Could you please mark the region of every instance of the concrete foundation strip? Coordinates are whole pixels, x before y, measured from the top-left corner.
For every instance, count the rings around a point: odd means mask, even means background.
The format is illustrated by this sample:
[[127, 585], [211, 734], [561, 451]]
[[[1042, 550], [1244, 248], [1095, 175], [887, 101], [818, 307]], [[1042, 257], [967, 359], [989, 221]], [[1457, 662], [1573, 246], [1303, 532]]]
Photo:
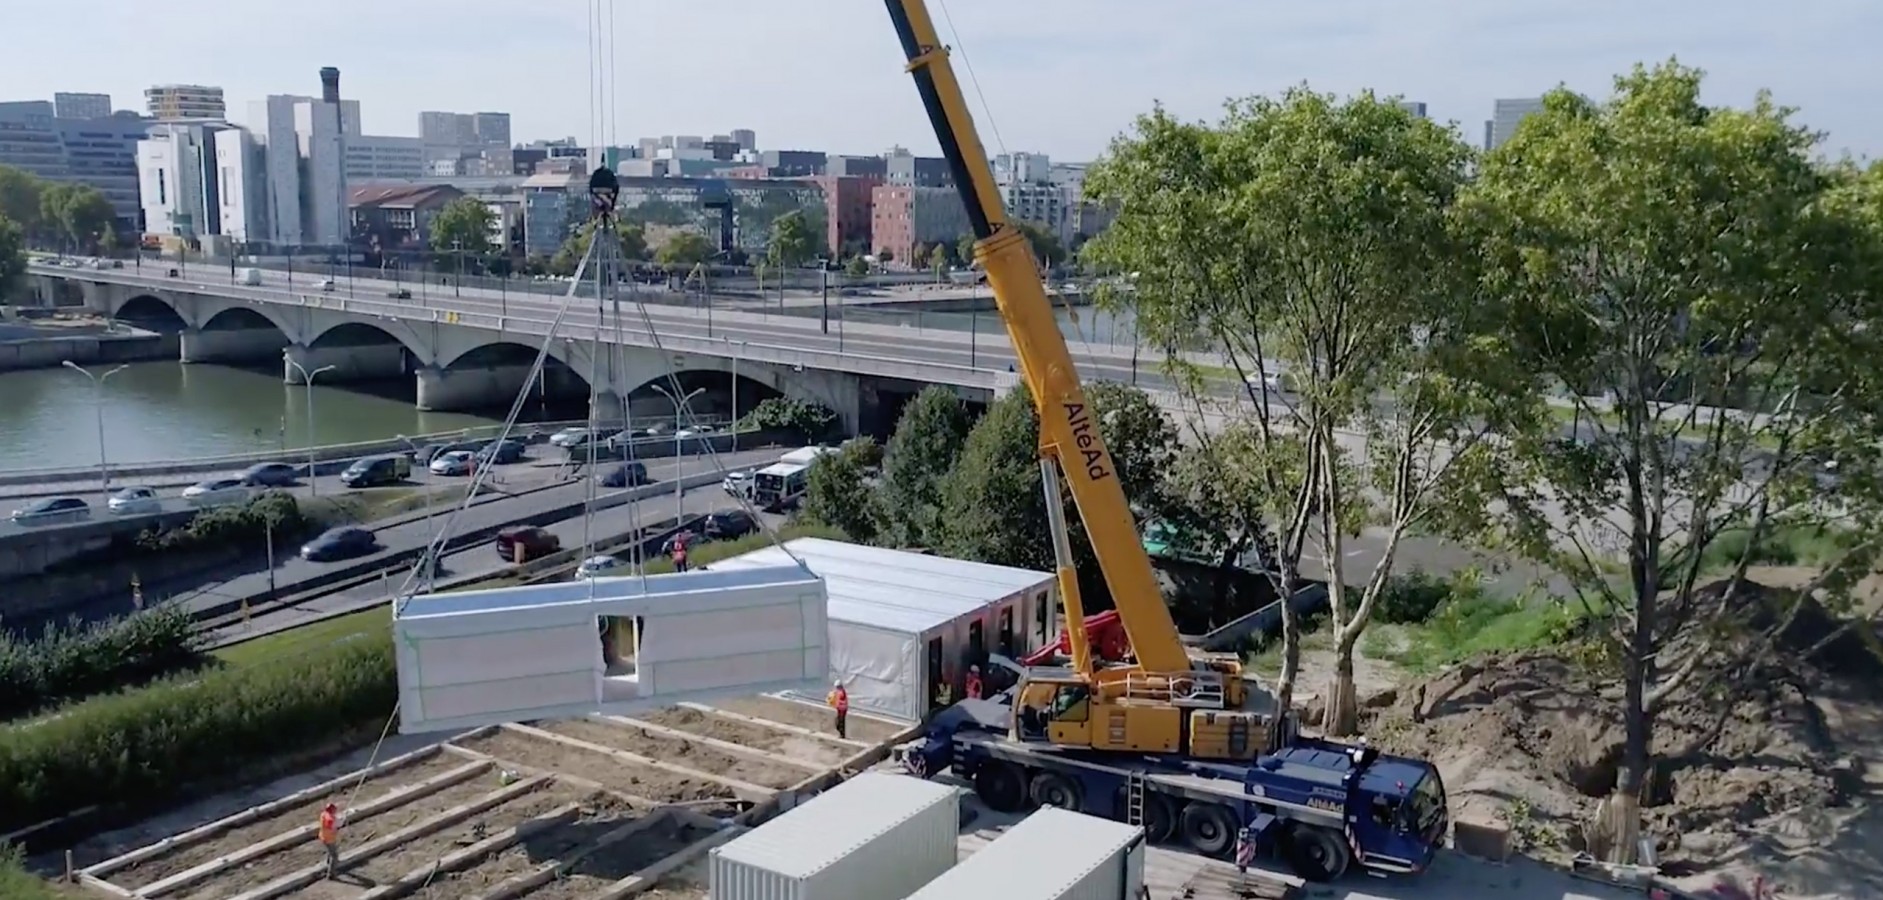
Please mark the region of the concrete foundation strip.
[[697, 703], [683, 701], [677, 704], [678, 707], [747, 724], [799, 735], [841, 745], [863, 748], [873, 746], [867, 742], [838, 737], [793, 725], [729, 711]]
[[[446, 744], [443, 749], [448, 753], [470, 759], [489, 763], [498, 768], [529, 776], [539, 776], [595, 793], [603, 794], [623, 800], [636, 809], [653, 811], [672, 806], [649, 798], [621, 791], [598, 782], [555, 770], [529, 766], [452, 745]], [[724, 804], [724, 800], [709, 801]], [[489, 726], [488, 730], [495, 731], [495, 726]]]
[[532, 835], [576, 821], [581, 813], [581, 803], [570, 803], [556, 808], [541, 816], [449, 853], [430, 863], [413, 870], [393, 881], [371, 889], [358, 896], [357, 900], [394, 900], [422, 888], [438, 876], [471, 867], [488, 856], [502, 851]]
[[773, 797], [775, 790], [754, 784], [681, 766], [613, 748], [527, 726], [515, 724], [503, 724], [501, 728], [537, 739], [550, 741], [579, 749], [606, 755], [622, 761], [657, 769], [678, 776], [718, 784], [730, 790], [740, 799], [761, 803]]
[[291, 807], [351, 786], [363, 777], [370, 778], [423, 760], [439, 753], [439, 746], [433, 745], [391, 758], [369, 768], [347, 773], [322, 783], [185, 832], [164, 838], [154, 843], [85, 868], [83, 874], [101, 877], [183, 846], [196, 843], [286, 808]]
[[713, 848], [725, 843], [749, 829], [735, 825], [725, 827], [613, 884], [591, 896], [586, 900], [620, 900], [637, 895], [655, 887], [661, 879], [703, 855]]
[[[157, 897], [200, 882], [226, 870], [289, 847], [316, 838], [317, 823], [310, 821], [256, 843], [251, 844], [225, 855], [138, 888], [136, 892], [145, 897]], [[416, 784], [396, 790], [345, 812], [347, 822], [362, 820], [469, 780], [489, 770], [489, 763], [474, 761]]]
[[[564, 875], [589, 857], [632, 836], [675, 818], [670, 812], [660, 811], [611, 830], [580, 850], [564, 859], [551, 861], [531, 871], [518, 874], [496, 885], [479, 896], [475, 900], [512, 900]], [[369, 895], [359, 900], [380, 900]]]
[[[477, 799], [405, 828], [370, 841], [350, 851], [340, 853], [340, 868], [346, 869], [403, 844], [429, 835], [469, 818], [549, 785], [552, 780], [545, 778], [531, 778], [481, 796]], [[230, 900], [269, 900], [298, 890], [321, 880], [327, 869], [324, 861], [282, 877], [262, 886], [238, 895]]]
[[710, 748], [735, 756], [764, 762], [781, 764], [812, 771], [822, 771], [825, 767], [818, 764], [794, 759], [778, 753], [695, 734], [624, 716], [602, 715], [597, 718], [625, 726], [642, 730], [653, 736], [677, 740]]

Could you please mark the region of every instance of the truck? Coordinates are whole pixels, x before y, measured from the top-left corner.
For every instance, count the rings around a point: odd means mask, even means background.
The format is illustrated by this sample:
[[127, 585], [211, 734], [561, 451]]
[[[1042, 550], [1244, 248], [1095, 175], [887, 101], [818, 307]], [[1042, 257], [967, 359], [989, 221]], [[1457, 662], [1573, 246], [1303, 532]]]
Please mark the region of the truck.
[[[1158, 583], [1027, 239], [1006, 211], [949, 56], [923, 0], [884, 0], [901, 49], [968, 216], [977, 267], [985, 274], [1040, 421], [1040, 470], [1070, 659], [1064, 667], [1021, 666], [1017, 683], [989, 699], [966, 699], [933, 715], [920, 739], [897, 750], [906, 769], [923, 778], [950, 771], [969, 781], [982, 801], [999, 811], [1051, 805], [1139, 825], [1153, 842], [1176, 840], [1199, 853], [1246, 863], [1263, 850], [1277, 851], [1302, 878], [1329, 882], [1356, 866], [1375, 874], [1416, 873], [1427, 867], [1450, 826], [1443, 783], [1430, 762], [1385, 754], [1374, 748], [1301, 736], [1288, 711], [1258, 711], [1234, 657], [1190, 655], [1161, 596]], [[1130, 650], [1108, 646], [1094, 659], [1061, 499], [1061, 479], [1080, 516]]]

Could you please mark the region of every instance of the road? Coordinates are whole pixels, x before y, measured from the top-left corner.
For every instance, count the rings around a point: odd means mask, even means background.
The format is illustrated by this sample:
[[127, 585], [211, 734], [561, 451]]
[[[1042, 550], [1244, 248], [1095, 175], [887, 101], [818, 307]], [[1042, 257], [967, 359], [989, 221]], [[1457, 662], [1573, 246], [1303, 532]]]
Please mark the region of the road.
[[[381, 549], [376, 553], [345, 562], [311, 562], [298, 558], [298, 546], [277, 547], [273, 587], [284, 592], [333, 567], [389, 558], [427, 545], [448, 514], [442, 513], [429, 523], [424, 517], [375, 529]], [[589, 490], [587, 481], [576, 481], [564, 486], [471, 506], [456, 515], [451, 532], [460, 533], [503, 525], [585, 500]], [[190, 580], [190, 587], [169, 589], [161, 583], [145, 583], [142, 590], [148, 602], [171, 600], [202, 610], [242, 597], [260, 595], [271, 588], [267, 566], [252, 561], [247, 571], [207, 584], [199, 577]], [[648, 462], [649, 475], [657, 482], [667, 482], [680, 475], [750, 467], [777, 459], [781, 449], [721, 454], [716, 463], [712, 457]], [[110, 598], [58, 613], [59, 618], [74, 614], [90, 619], [128, 614], [131, 600], [126, 596]], [[470, 549], [467, 560], [485, 559], [490, 568], [451, 572], [460, 575], [496, 570], [498, 562], [488, 543]], [[674, 499], [670, 493], [643, 503], [645, 509], [673, 509]], [[581, 517], [570, 520], [577, 531], [575, 538], [565, 537], [565, 546], [580, 545]], [[725, 503], [725, 496], [716, 486], [698, 490]], [[9, 622], [24, 631], [36, 630], [40, 621]], [[605, 510], [596, 519], [618, 511]], [[602, 491], [601, 498], [618, 492]]]

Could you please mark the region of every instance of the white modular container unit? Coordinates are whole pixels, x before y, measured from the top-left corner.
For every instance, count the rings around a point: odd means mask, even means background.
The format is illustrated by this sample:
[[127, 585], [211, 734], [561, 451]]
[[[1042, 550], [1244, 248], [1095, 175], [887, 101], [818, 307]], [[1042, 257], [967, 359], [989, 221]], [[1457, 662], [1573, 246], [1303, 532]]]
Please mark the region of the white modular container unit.
[[1144, 883], [1145, 839], [1141, 828], [1048, 806], [1036, 812], [906, 900], [1137, 900]]
[[955, 788], [903, 775], [867, 771], [714, 850], [709, 855], [709, 896], [715, 900], [901, 900], [953, 867], [957, 859], [959, 799]]

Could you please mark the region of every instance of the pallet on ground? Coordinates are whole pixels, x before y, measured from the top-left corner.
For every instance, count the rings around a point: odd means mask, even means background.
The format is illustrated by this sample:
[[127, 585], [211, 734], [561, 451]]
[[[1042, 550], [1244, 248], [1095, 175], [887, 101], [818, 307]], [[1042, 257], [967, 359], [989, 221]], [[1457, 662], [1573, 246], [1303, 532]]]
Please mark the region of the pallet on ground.
[[[809, 704], [767, 696], [756, 696], [714, 701], [712, 706], [749, 717], [779, 722], [835, 737], [834, 716], [830, 710]], [[847, 720], [848, 737], [870, 744], [891, 739], [907, 727], [890, 721], [873, 718], [853, 712]]]
[[828, 768], [836, 765], [855, 753], [856, 748], [833, 740], [824, 740], [781, 729], [766, 727], [755, 722], [740, 721], [683, 707], [671, 707], [635, 715], [634, 718], [677, 731], [749, 747], [813, 765]]
[[664, 736], [634, 727], [596, 719], [574, 719], [542, 723], [537, 726], [547, 731], [721, 777], [749, 783], [773, 790], [786, 788], [815, 773], [805, 766], [774, 757], [768, 760], [755, 756], [743, 756], [719, 750], [704, 744]]
[[453, 743], [472, 752], [546, 771], [565, 772], [635, 797], [643, 798], [658, 804], [714, 800], [732, 800], [735, 794], [725, 786], [708, 780], [679, 776], [655, 768], [632, 765], [610, 756], [526, 736], [513, 731], [500, 729]]

